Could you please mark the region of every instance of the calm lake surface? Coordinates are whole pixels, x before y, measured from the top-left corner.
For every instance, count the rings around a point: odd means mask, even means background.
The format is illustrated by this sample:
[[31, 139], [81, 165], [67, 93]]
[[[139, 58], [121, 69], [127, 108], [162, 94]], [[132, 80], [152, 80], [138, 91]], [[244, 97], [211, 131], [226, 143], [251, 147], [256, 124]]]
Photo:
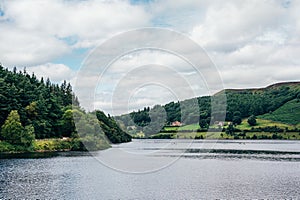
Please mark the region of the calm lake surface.
[[183, 140], [133, 140], [133, 142], [114, 146], [107, 150], [92, 153], [84, 152], [67, 152], [47, 154], [27, 154], [15, 156], [1, 156], [0, 163], [0, 199], [109, 199], [226, 199], [230, 198], [241, 199], [300, 199], [300, 141], [282, 141], [262, 140], [258, 141], [234, 140], [229, 141]]

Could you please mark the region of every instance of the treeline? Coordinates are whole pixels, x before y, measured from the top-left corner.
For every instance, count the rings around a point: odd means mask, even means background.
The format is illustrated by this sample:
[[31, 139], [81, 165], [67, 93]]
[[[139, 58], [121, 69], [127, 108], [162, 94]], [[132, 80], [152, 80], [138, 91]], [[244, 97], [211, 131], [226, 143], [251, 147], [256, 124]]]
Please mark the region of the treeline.
[[96, 116], [99, 121], [101, 129], [109, 140], [110, 142], [115, 143], [130, 142], [132, 138], [130, 135], [125, 132], [120, 128], [115, 120], [110, 115], [106, 116], [104, 113], [104, 112], [98, 110], [94, 112], [96, 112]]
[[[212, 97], [206, 96], [190, 99], [179, 102], [171, 102], [162, 106], [166, 113], [165, 119], [163, 123], [170, 126], [172, 122], [179, 121], [185, 124], [190, 124], [199, 123], [201, 128], [207, 128], [209, 125], [221, 120], [225, 117], [225, 121], [233, 122], [233, 124], [240, 124], [243, 118], [246, 118], [272, 112], [287, 102], [297, 98], [300, 99], [300, 83], [297, 82], [293, 83], [283, 83], [270, 86], [266, 88], [258, 89], [228, 90], [225, 90], [217, 94]], [[136, 112], [133, 112], [128, 115], [122, 115], [115, 118], [127, 127], [131, 127], [135, 126], [135, 132], [142, 131], [144, 127], [151, 123], [152, 117], [149, 115], [153, 109], [145, 108]], [[226, 104], [226, 113], [223, 111], [212, 113], [211, 102], [213, 98], [218, 100], [218, 96], [226, 94], [226, 102], [219, 102], [215, 103]], [[152, 132], [153, 134], [158, 132]]]
[[241, 114], [241, 117], [244, 118], [248, 117], [252, 115], [256, 116], [271, 112], [272, 112], [289, 101], [300, 97], [300, 91], [299, 89], [300, 83], [287, 83], [286, 85], [282, 84], [276, 85], [259, 90], [244, 90], [238, 91], [230, 90], [226, 90], [227, 104], [227, 108], [226, 121], [232, 121], [234, 112], [238, 110]]
[[79, 105], [79, 103], [72, 91], [71, 85], [65, 81], [60, 85], [51, 83], [49, 78], [39, 80], [34, 74], [30, 75], [25, 71], [27, 70], [17, 72], [15, 67], [12, 72], [0, 65], [0, 126], [2, 126], [12, 110], [16, 110], [20, 116], [22, 126], [33, 125], [36, 139], [47, 138], [60, 137], [64, 136], [69, 137], [71, 133], [63, 131], [64, 127], [63, 116], [67, 106], [72, 105], [72, 100], [74, 101], [74, 105]]
[[[32, 148], [34, 139], [64, 138], [72, 138], [71, 142], [73, 150], [84, 150], [84, 144], [88, 144], [93, 149], [99, 149], [101, 145], [111, 142], [114, 143], [127, 142], [131, 140], [131, 137], [125, 133], [124, 134], [111, 117], [107, 117], [103, 114], [101, 118], [97, 119], [95, 113], [88, 113], [79, 107], [79, 102], [72, 90], [71, 84], [64, 81], [61, 85], [52, 83], [48, 77], [45, 81], [42, 77], [40, 80], [33, 74], [28, 74], [25, 69], [23, 71], [19, 71], [15, 68], [11, 71], [0, 65], [0, 141], [15, 145]], [[101, 120], [110, 122], [108, 125]]]

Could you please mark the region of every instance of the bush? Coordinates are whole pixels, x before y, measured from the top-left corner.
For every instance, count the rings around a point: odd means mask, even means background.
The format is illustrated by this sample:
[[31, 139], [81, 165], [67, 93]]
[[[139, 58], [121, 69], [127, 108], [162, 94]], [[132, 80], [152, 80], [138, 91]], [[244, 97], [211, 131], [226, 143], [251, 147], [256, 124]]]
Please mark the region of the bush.
[[158, 135], [154, 135], [148, 138], [152, 139], [171, 139], [175, 137], [175, 134], [156, 134]]
[[253, 115], [251, 115], [248, 119], [247, 121], [250, 126], [255, 126], [257, 124], [256, 119], [257, 118]]
[[201, 136], [196, 136], [195, 139], [204, 139], [203, 135], [199, 135]]
[[272, 136], [272, 139], [282, 139], [283, 137], [282, 136], [277, 134], [278, 133], [274, 133]]
[[232, 122], [234, 123], [232, 124], [239, 125], [240, 125], [242, 121], [241, 117], [239, 116], [234, 116]]
[[0, 141], [0, 152], [10, 152], [15, 151], [15, 147], [9, 143], [4, 141]]

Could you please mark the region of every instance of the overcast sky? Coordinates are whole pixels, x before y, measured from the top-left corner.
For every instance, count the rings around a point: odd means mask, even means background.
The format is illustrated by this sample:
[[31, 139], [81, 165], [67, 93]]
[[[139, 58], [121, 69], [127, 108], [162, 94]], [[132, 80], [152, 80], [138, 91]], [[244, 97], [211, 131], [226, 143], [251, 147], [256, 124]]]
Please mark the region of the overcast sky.
[[[84, 60], [91, 51], [114, 36], [121, 33], [138, 28], [149, 27], [165, 28], [179, 32], [190, 38], [202, 47], [216, 67], [225, 88], [238, 88], [259, 87], [278, 82], [299, 80], [300, 72], [300, 1], [294, 0], [214, 0], [202, 1], [196, 0], [128, 1], [60, 0], [28, 0], [24, 1], [0, 0], [0, 61], [6, 68], [16, 66], [20, 69], [26, 68], [29, 73], [33, 72], [39, 77], [48, 77], [54, 82], [58, 83], [65, 79], [74, 83], [78, 72]], [[89, 78], [86, 83], [98, 84], [93, 105], [111, 114], [113, 104], [115, 114], [160, 103], [165, 103], [169, 101], [212, 93], [206, 86], [206, 77], [193, 77], [193, 71], [188, 69], [188, 64], [172, 54], [156, 51], [143, 51], [122, 57], [114, 62], [104, 75], [94, 73], [94, 80]], [[172, 89], [176, 87], [184, 86], [185, 82], [176, 81], [184, 77], [189, 80], [198, 80], [198, 85], [188, 83], [192, 91], [182, 95]], [[121, 96], [117, 92], [127, 84], [131, 90], [124, 101], [128, 103], [126, 108], [113, 99]], [[154, 84], [130, 81], [134, 79], [136, 75], [144, 77]], [[155, 77], [165, 82], [156, 81], [148, 77]], [[173, 70], [173, 74], [165, 70]], [[132, 86], [133, 82], [138, 85]], [[181, 91], [187, 89], [183, 87]]]

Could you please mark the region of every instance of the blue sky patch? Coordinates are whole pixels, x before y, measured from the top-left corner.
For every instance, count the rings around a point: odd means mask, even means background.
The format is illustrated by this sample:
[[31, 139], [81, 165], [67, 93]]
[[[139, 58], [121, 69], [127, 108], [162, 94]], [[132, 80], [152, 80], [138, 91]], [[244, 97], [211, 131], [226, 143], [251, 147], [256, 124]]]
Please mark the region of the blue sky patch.
[[79, 49], [74, 49], [70, 54], [66, 55], [64, 55], [55, 60], [54, 59], [54, 63], [59, 63], [64, 64], [68, 66], [73, 70], [78, 70], [80, 67], [85, 58], [88, 54], [90, 50], [91, 49], [87, 49], [81, 48]]

